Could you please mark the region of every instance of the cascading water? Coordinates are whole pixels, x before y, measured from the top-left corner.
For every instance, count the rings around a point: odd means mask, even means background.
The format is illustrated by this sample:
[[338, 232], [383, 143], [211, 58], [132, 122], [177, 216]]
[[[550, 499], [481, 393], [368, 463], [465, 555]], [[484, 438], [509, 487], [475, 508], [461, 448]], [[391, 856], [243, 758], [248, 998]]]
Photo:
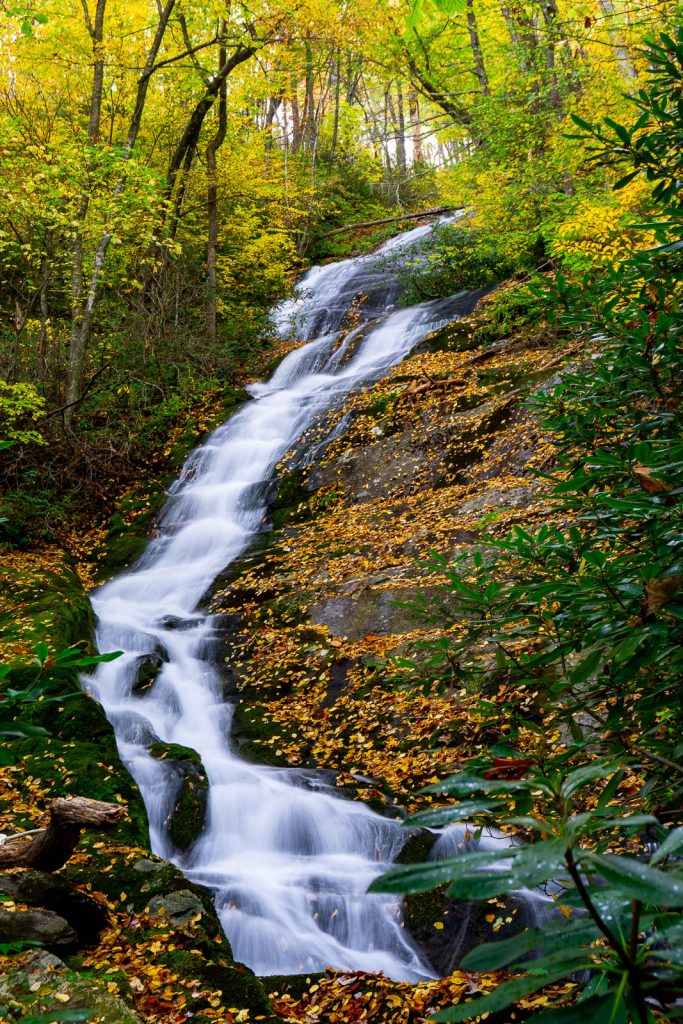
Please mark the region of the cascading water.
[[[200, 604], [219, 574], [245, 551], [261, 527], [267, 512], [267, 484], [281, 458], [296, 445], [304, 430], [352, 390], [380, 378], [434, 328], [472, 309], [474, 297], [467, 295], [395, 310], [401, 287], [386, 263], [387, 255], [403, 257], [431, 228], [422, 226], [391, 241], [375, 255], [312, 269], [303, 279], [296, 298], [280, 306], [275, 315], [281, 330], [298, 317], [298, 336], [313, 339], [285, 358], [269, 382], [252, 385], [250, 400], [189, 457], [161, 513], [157, 533], [136, 566], [95, 592], [92, 602], [97, 618], [96, 641], [100, 651], [123, 651], [121, 658], [101, 665], [87, 683], [115, 728], [120, 754], [139, 785], [148, 810], [153, 850], [177, 863], [190, 878], [215, 889], [217, 909], [236, 956], [259, 974], [289, 974], [322, 970], [327, 967], [383, 972], [396, 979], [414, 980], [431, 974], [402, 926], [400, 900], [366, 893], [369, 883], [392, 862], [406, 838], [400, 823], [381, 817], [363, 805], [338, 798], [313, 772], [258, 766], [242, 761], [230, 745], [231, 705], [224, 702], [220, 674], [211, 659], [216, 623]], [[173, 849], [165, 827], [179, 784], [170, 766], [149, 756], [149, 745], [156, 740], [191, 747], [200, 754], [210, 783], [207, 828], [185, 855]], [[150, 691], [136, 695], [133, 686], [140, 663], [157, 653], [164, 661]], [[360, 294], [356, 325], [344, 335], [340, 324]]]

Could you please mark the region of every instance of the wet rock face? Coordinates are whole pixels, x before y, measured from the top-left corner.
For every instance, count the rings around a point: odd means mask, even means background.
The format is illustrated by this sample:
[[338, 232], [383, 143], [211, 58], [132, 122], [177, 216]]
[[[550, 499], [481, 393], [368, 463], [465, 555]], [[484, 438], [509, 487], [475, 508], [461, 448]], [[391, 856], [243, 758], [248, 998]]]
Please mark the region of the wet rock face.
[[456, 970], [466, 954], [481, 944], [510, 938], [533, 924], [533, 911], [525, 901], [512, 895], [495, 903], [464, 902], [448, 898], [443, 888], [428, 893], [411, 895], [405, 901], [405, 923], [425, 959], [440, 976], [446, 976]]
[[25, 1015], [31, 1017], [35, 1015], [44, 1021], [51, 1018], [44, 1016], [47, 1011], [88, 1011], [96, 1018], [109, 1024], [140, 1024], [140, 1018], [118, 998], [107, 991], [105, 985], [90, 978], [86, 979], [67, 969], [66, 965], [57, 957], [48, 952], [41, 950], [24, 956], [17, 964], [15, 971], [0, 978], [0, 1000], [12, 1013], [12, 1017], [18, 1019]]
[[368, 633], [383, 635], [399, 634], [415, 628], [415, 615], [409, 608], [401, 607], [396, 602], [404, 602], [415, 595], [402, 590], [364, 588], [352, 594], [330, 597], [313, 605], [310, 610], [311, 622], [317, 625], [326, 625], [334, 635], [344, 635], [352, 642], [362, 639]]
[[140, 658], [136, 667], [136, 675], [132, 687], [133, 693], [139, 694], [147, 692], [152, 686], [156, 680], [164, 664], [164, 659], [160, 653], [145, 655]]
[[177, 744], [154, 743], [150, 750], [150, 754], [157, 759], [170, 762], [179, 779], [179, 785], [175, 800], [167, 822], [170, 839], [178, 849], [183, 851], [189, 848], [202, 832], [206, 823], [207, 806], [209, 786], [208, 779], [200, 758], [195, 751]]

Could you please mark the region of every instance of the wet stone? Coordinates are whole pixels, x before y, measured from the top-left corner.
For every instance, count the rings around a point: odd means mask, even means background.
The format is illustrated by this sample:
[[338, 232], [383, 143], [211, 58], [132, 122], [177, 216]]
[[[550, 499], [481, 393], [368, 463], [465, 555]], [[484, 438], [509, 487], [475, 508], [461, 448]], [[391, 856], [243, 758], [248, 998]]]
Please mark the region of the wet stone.
[[152, 917], [162, 917], [174, 925], [182, 925], [187, 923], [197, 916], [204, 914], [204, 908], [198, 897], [188, 890], [181, 890], [176, 892], [172, 892], [165, 895], [154, 897], [149, 904], [149, 912]]

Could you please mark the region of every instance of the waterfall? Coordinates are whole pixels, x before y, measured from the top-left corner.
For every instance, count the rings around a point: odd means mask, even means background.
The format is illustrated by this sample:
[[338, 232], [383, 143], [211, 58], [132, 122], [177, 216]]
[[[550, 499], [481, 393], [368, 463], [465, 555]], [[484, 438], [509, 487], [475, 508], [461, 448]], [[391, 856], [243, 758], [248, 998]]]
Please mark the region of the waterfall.
[[[431, 229], [421, 226], [384, 245], [376, 254], [312, 269], [302, 280], [295, 296], [274, 312], [277, 329], [310, 340], [284, 358], [269, 382], [252, 385], [250, 400], [190, 455], [161, 512], [157, 531], [137, 564], [92, 594], [98, 649], [123, 651], [121, 658], [101, 665], [85, 684], [102, 705], [115, 730], [120, 754], [139, 786], [147, 808], [154, 852], [178, 864], [188, 877], [215, 890], [217, 910], [236, 957], [261, 975], [307, 973], [327, 968], [381, 972], [403, 981], [431, 976], [402, 924], [401, 901], [391, 896], [366, 894], [367, 887], [396, 857], [406, 836], [399, 823], [378, 815], [363, 804], [341, 799], [312, 772], [255, 765], [242, 761], [230, 743], [231, 705], [223, 699], [220, 674], [211, 657], [217, 625], [201, 604], [219, 574], [248, 549], [267, 515], [267, 486], [278, 463], [313, 422], [338, 405], [354, 389], [374, 382], [400, 361], [432, 330], [473, 307], [467, 294], [403, 309], [395, 306], [402, 290], [394, 268]], [[185, 855], [174, 850], [164, 827], [178, 788], [173, 770], [147, 753], [155, 740], [192, 747], [201, 757], [210, 783], [206, 829]], [[152, 654], [163, 658], [158, 678], [144, 695], [132, 692], [140, 662]], [[342, 327], [351, 307], [358, 309], [346, 331]]]

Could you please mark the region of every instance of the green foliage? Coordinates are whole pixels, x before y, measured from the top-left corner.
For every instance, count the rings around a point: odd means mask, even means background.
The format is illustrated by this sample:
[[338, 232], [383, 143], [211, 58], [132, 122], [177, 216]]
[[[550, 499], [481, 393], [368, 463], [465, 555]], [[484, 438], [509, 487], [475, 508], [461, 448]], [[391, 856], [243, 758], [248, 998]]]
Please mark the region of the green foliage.
[[494, 237], [489, 233], [456, 223], [437, 226], [424, 242], [417, 246], [415, 256], [409, 260], [401, 273], [405, 280], [405, 290], [402, 301], [405, 306], [432, 299], [443, 298], [468, 288], [482, 287], [500, 280], [509, 275], [514, 268], [508, 258], [500, 252]]
[[[674, 1006], [683, 978], [681, 908], [683, 904], [683, 873], [677, 854], [683, 846], [683, 827], [668, 832], [650, 815], [621, 814], [612, 804], [623, 770], [617, 761], [591, 761], [569, 770], [567, 753], [541, 761], [522, 780], [493, 779], [491, 774], [458, 773], [427, 789], [464, 801], [442, 810], [442, 822], [462, 819], [464, 809], [471, 828], [485, 829], [493, 825], [536, 833], [536, 841], [490, 852], [471, 851], [448, 860], [397, 868], [374, 882], [371, 891], [413, 894], [448, 884], [448, 895], [459, 900], [490, 899], [524, 887], [533, 889], [551, 881], [559, 914], [546, 927], [529, 929], [514, 938], [477, 947], [463, 959], [462, 969], [480, 971], [516, 970], [523, 973], [475, 1001], [441, 1013], [436, 1019], [457, 1022], [505, 1008], [520, 998], [581, 971], [591, 971], [591, 981], [581, 996], [581, 1005], [588, 1001], [598, 1020], [654, 1021], [650, 1005], [665, 1011]], [[662, 844], [650, 860], [613, 854], [614, 846], [635, 835], [647, 826]], [[539, 1021], [573, 1021], [576, 1009], [564, 1006], [568, 995], [564, 992], [555, 1009], [533, 1016]], [[594, 794], [599, 783], [601, 790], [595, 808], [585, 812], [587, 790]], [[486, 810], [473, 806], [472, 795], [486, 796]], [[406, 824], [424, 824], [426, 815], [417, 815]]]
[[[683, 906], [682, 827], [667, 831], [652, 813], [679, 807], [683, 789], [681, 680], [683, 676], [683, 564], [681, 560], [683, 472], [681, 249], [681, 206], [671, 169], [677, 160], [683, 113], [678, 101], [681, 51], [664, 38], [650, 90], [638, 94], [637, 105], [665, 113], [672, 130], [659, 129], [641, 151], [638, 133], [648, 127], [641, 115], [635, 128], [617, 130], [612, 148], [596, 128], [606, 162], [614, 158], [646, 167], [668, 219], [657, 227], [663, 241], [655, 248], [638, 250], [594, 279], [538, 283], [532, 293], [586, 350], [577, 369], [563, 374], [557, 386], [531, 402], [544, 428], [553, 434], [558, 460], [549, 474], [557, 521], [533, 532], [517, 527], [505, 540], [490, 540], [473, 554], [433, 563], [449, 579], [440, 596], [422, 603], [423, 614], [438, 622], [462, 626], [457, 648], [448, 637], [428, 643], [423, 685], [463, 685], [480, 696], [481, 724], [506, 717], [508, 744], [472, 765], [472, 770], [430, 788], [462, 802], [420, 814], [412, 823], [432, 826], [460, 820], [520, 831], [533, 841], [501, 852], [472, 852], [453, 859], [398, 870], [375, 883], [377, 891], [417, 892], [448, 883], [451, 897], [488, 899], [524, 886], [532, 888], [551, 880], [560, 887], [555, 897], [570, 918], [555, 926], [474, 950], [462, 964], [469, 969], [500, 969], [534, 953], [524, 973], [482, 999], [443, 1013], [439, 1019], [458, 1021], [504, 1008], [520, 997], [584, 969], [592, 973], [576, 1007], [550, 1009], [533, 1018], [542, 1021], [653, 1021], [653, 1008], [672, 1013], [683, 982], [681, 910]], [[504, 707], [486, 700], [486, 687], [493, 676], [514, 693], [536, 693], [537, 721], [513, 702]], [[619, 810], [618, 786], [629, 770], [644, 780], [635, 814]], [[552, 751], [548, 733], [559, 726], [571, 740], [559, 754]], [[516, 745], [529, 732], [538, 736], [536, 747], [520, 751]], [[648, 856], [639, 835], [645, 828], [658, 849]], [[626, 846], [635, 856], [614, 854]]]
[[506, 335], [519, 332], [532, 325], [537, 325], [542, 318], [543, 306], [538, 297], [525, 286], [507, 287], [496, 292], [487, 303], [485, 322], [476, 328], [474, 336], [477, 341], [484, 344]]
[[38, 393], [34, 385], [26, 383], [10, 383], [0, 380], [0, 434], [3, 441], [13, 441], [26, 444], [30, 443], [45, 444], [45, 440], [41, 434], [27, 425], [35, 420], [44, 410], [44, 400]]
[[588, 147], [592, 161], [601, 166], [622, 168], [625, 164], [631, 169], [615, 183], [615, 189], [623, 188], [636, 177], [643, 175], [653, 186], [652, 200], [665, 206], [666, 212], [681, 221], [680, 194], [683, 186], [683, 120], [680, 107], [683, 84], [683, 29], [678, 27], [675, 37], [663, 34], [657, 39], [648, 40], [648, 57], [650, 68], [648, 88], [640, 90], [630, 99], [639, 112], [638, 118], [628, 127], [610, 118], [605, 118], [602, 125], [592, 125], [576, 115], [572, 117], [582, 132], [569, 138], [592, 140]]
[[[19, 667], [15, 664], [0, 664], [0, 737], [7, 739], [41, 739], [50, 735], [49, 730], [30, 721], [31, 713], [39, 702], [42, 710], [48, 704], [61, 704], [70, 696], [78, 696], [72, 689], [70, 684], [74, 674], [90, 668], [97, 664], [113, 660], [120, 656], [121, 652], [115, 652], [99, 655], [89, 655], [77, 646], [52, 653], [47, 643], [41, 642], [35, 645], [34, 657], [30, 665]], [[0, 764], [8, 765], [14, 763], [16, 759], [11, 747], [5, 746], [0, 753]]]

